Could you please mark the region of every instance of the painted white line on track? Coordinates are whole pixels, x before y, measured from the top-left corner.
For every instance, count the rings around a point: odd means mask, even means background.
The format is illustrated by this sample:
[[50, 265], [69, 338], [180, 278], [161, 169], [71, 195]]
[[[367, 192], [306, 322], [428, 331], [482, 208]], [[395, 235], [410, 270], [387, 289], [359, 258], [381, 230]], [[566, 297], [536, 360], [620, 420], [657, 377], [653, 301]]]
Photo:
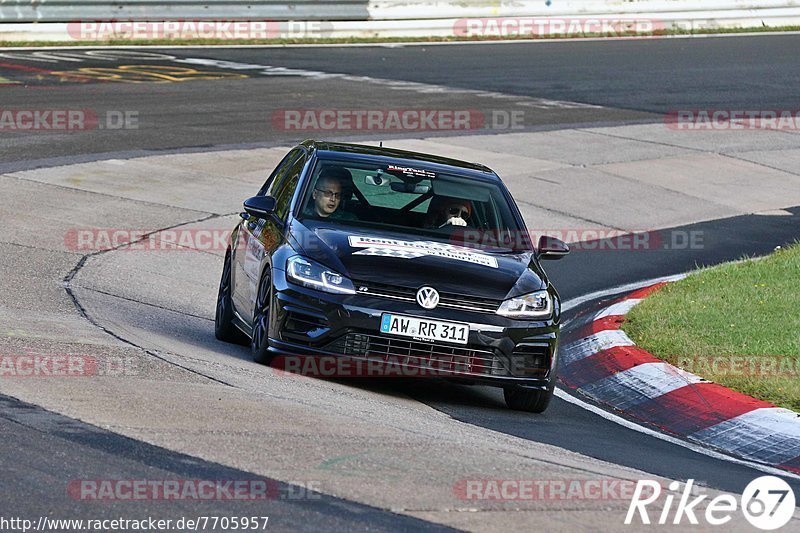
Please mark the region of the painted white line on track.
[[662, 282], [669, 282], [681, 280], [689, 275], [689, 272], [675, 275], [662, 277], [644, 281], [631, 283], [594, 292], [562, 302], [562, 312], [568, 311], [587, 302], [609, 296], [619, 294], [625, 292], [629, 292]]
[[[297, 77], [318, 80], [327, 80], [334, 79], [357, 83], [374, 85], [392, 90], [410, 91], [420, 94], [451, 95], [462, 95], [507, 102], [511, 105], [547, 110], [558, 109], [603, 109], [603, 106], [585, 103], [509, 94], [500, 92], [394, 79], [334, 72], [285, 67], [272, 65], [207, 58], [181, 57], [169, 54], [161, 54], [141, 52], [139, 56], [149, 56], [142, 59], [151, 60], [168, 61], [174, 63], [216, 68], [228, 71], [241, 72], [251, 76], [260, 76]], [[84, 61], [104, 61], [126, 59], [125, 55], [137, 56], [135, 53], [121, 50], [116, 53], [124, 58], [108, 57], [111, 53], [91, 50], [79, 53], [70, 52], [36, 52], [20, 53], [16, 51], [10, 53], [0, 50], [0, 57], [21, 61], [32, 61], [50, 63], [66, 62], [77, 63]], [[124, 77], [119, 81], [125, 81]]]
[[641, 299], [630, 298], [632, 299], [627, 299], [612, 305], [602, 311], [595, 316], [595, 321], [609, 316], [618, 316], [625, 315], [643, 300]]
[[629, 429], [709, 457], [714, 459], [721, 460], [748, 467], [770, 475], [800, 480], [800, 475], [784, 470], [749, 461], [738, 459], [682, 440], [639, 425], [577, 398], [557, 387], [554, 395], [562, 400], [593, 413], [607, 420]]
[[375, 47], [392, 48], [418, 46], [450, 46], [465, 45], [474, 46], [479, 45], [528, 44], [555, 44], [583, 42], [592, 43], [600, 42], [672, 40], [755, 37], [800, 35], [800, 31], [788, 31], [768, 32], [761, 31], [757, 32], [741, 32], [712, 34], [670, 35], [646, 37], [635, 36], [625, 37], [567, 38], [537, 39], [521, 39], [470, 41], [423, 41], [335, 43], [277, 44], [236, 44], [214, 45], [184, 45], [167, 43], [159, 45], [90, 45], [22, 46], [0, 47], [0, 51], [25, 50], [95, 49], [159, 49], [163, 50], [188, 49], [225, 49], [238, 48], [247, 49], [330, 48]]

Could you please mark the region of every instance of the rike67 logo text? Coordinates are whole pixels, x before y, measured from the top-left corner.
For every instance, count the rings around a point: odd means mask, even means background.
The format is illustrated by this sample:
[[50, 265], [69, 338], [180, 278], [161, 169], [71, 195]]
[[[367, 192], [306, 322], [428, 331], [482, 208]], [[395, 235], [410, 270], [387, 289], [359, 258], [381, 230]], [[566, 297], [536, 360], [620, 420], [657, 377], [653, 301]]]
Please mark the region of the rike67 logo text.
[[[742, 515], [753, 526], [762, 530], [775, 530], [784, 526], [791, 520], [795, 510], [795, 496], [790, 486], [782, 479], [772, 476], [762, 476], [749, 483], [742, 494], [739, 502], [733, 495], [723, 494], [709, 500], [707, 494], [697, 494], [693, 479], [688, 480], [681, 490], [681, 484], [676, 481], [669, 484], [668, 491], [663, 491], [659, 482], [639, 479], [624, 522], [627, 525], [639, 522], [643, 524], [675, 525], [684, 524], [699, 525], [698, 517], [703, 518], [708, 525], [720, 526], [728, 523]], [[652, 504], [659, 509], [647, 509]]]

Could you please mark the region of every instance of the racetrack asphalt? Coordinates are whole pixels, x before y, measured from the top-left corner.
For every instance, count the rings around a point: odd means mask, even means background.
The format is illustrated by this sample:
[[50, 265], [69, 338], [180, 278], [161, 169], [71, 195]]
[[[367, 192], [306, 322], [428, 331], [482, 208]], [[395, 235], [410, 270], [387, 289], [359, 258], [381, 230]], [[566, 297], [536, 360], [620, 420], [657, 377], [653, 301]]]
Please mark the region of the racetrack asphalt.
[[[793, 132], [707, 135], [663, 139], [662, 113], [681, 107], [792, 108], [789, 80], [795, 60], [785, 52], [796, 38], [765, 37], [692, 42], [647, 40], [625, 43], [543, 43], [516, 45], [331, 49], [162, 50], [158, 53], [371, 77], [365, 80], [286, 75], [148, 84], [93, 83], [50, 85], [52, 74], [41, 73], [40, 88], [3, 87], [6, 105], [137, 111], [139, 128], [120, 131], [1, 133], [4, 201], [4, 351], [77, 349], [96, 354], [165, 359], [128, 383], [98, 378], [87, 385], [0, 382], [0, 391], [143, 440], [251, 472], [273, 472], [279, 478], [321, 479], [323, 491], [385, 509], [469, 529], [489, 530], [544, 519], [589, 530], [598, 514], [605, 525], [618, 523], [620, 510], [582, 516], [588, 509], [535, 510], [536, 514], [452, 513], [453, 504], [441, 495], [458, 477], [442, 475], [460, 463], [462, 476], [489, 473], [509, 459], [493, 451], [482, 463], [470, 458], [443, 465], [430, 489], [414, 472], [426, 464], [403, 454], [394, 465], [361, 435], [351, 435], [345, 456], [358, 455], [356, 469], [332, 474], [309, 469], [314, 432], [324, 427], [336, 448], [347, 407], [372, 412], [357, 424], [389, 419], [393, 422], [379, 431], [381, 445], [400, 438], [401, 448], [418, 449], [421, 444], [407, 433], [416, 423], [450, 426], [437, 413], [477, 428], [458, 438], [459, 445], [485, 446], [500, 434], [513, 437], [507, 450], [545, 450], [543, 457], [582, 468], [551, 471], [539, 464], [520, 467], [530, 476], [580, 476], [591, 467], [582, 457], [598, 459], [601, 476], [655, 475], [673, 479], [699, 479], [713, 489], [737, 492], [758, 473], [753, 469], [713, 459], [626, 429], [559, 399], [545, 415], [536, 419], [504, 410], [496, 390], [442, 384], [342, 383], [278, 383], [247, 361], [242, 349], [220, 345], [207, 335], [220, 254], [183, 257], [120, 253], [90, 259], [76, 276], [73, 291], [88, 317], [137, 347], [121, 344], [85, 322], [59, 284], [81, 256], [64, 248], [63, 234], [77, 227], [166, 227], [208, 217], [233, 214], [244, 195], [258, 185], [283, 148], [309, 132], [279, 131], [270, 122], [275, 110], [316, 106], [336, 95], [330, 108], [417, 107], [526, 111], [525, 129], [456, 139], [451, 132], [388, 134], [399, 145], [447, 153], [479, 152], [509, 165], [509, 184], [533, 228], [665, 230], [665, 235], [702, 235], [702, 246], [690, 249], [580, 251], [547, 268], [565, 299], [631, 282], [771, 250], [800, 236], [793, 164], [799, 138]], [[185, 408], [208, 401], [205, 377], [220, 379], [240, 389], [210, 420], [235, 412], [256, 413], [260, 402], [278, 401], [290, 418], [276, 429], [279, 461], [249, 452], [265, 436], [257, 431], [268, 419], [240, 418], [229, 425], [198, 427], [162, 410], [141, 417], [159, 398]], [[690, 198], [657, 197], [676, 187], [654, 186], [634, 173], [654, 168], [663, 176], [676, 167], [710, 174], [722, 160], [736, 159], [734, 174], [759, 176], [749, 183], [731, 182], [732, 192], [691, 190]], [[25, 487], [13, 504], [34, 513], [40, 498], [67, 516], [76, 503], [52, 497], [52, 484], [17, 468], [6, 486]], [[658, 203], [696, 202], [669, 217], [637, 208], [633, 197], [620, 207], [630, 211], [616, 219], [611, 211], [618, 189], [606, 190], [615, 178]], [[288, 431], [301, 415], [323, 423], [316, 410], [291, 405], [297, 394], [309, 394], [300, 404], [342, 401], [337, 425]], [[99, 458], [70, 443], [52, 442], [62, 455], [84, 457], [107, 477], [123, 459], [112, 454]], [[34, 443], [38, 436], [19, 431], [19, 445], [3, 462], [34, 465], [46, 451]], [[555, 212], [523, 191], [533, 183], [564, 179], [562, 192], [544, 190], [559, 207]], [[580, 173], [593, 179], [583, 185], [600, 199], [592, 206], [564, 200], [579, 191], [565, 176]], [[311, 505], [276, 528], [324, 524], [324, 511]], [[160, 160], [123, 161], [145, 152], [218, 152], [215, 158], [183, 156]], [[110, 162], [8, 174], [13, 171], [110, 157]], [[146, 385], [152, 401], [98, 405], [117, 395], [130, 401], [142, 388]], [[31, 235], [29, 221], [21, 214], [38, 211], [48, 231]], [[369, 469], [402, 479], [405, 490], [367, 475]], [[52, 64], [22, 59], [18, 51], [8, 62], [56, 71]], [[441, 496], [427, 508], [408, 494], [413, 491]], [[51, 464], [53, 476], [63, 483], [78, 474]], [[150, 477], [139, 459], [124, 475]], [[334, 132], [337, 138], [377, 138], [363, 132]], [[753, 80], [766, 76], [777, 81], [756, 92]], [[485, 91], [448, 94], [435, 89], [443, 86]], [[603, 132], [595, 147], [585, 147], [591, 129]], [[213, 189], [219, 178], [229, 187], [224, 199]], [[406, 518], [390, 515], [386, 527], [399, 527]], [[58, 60], [58, 72], [84, 66]], [[412, 81], [427, 85], [387, 84], [374, 79]], [[570, 107], [553, 101], [600, 105], [604, 107]], [[649, 122], [623, 131], [610, 125]], [[252, 383], [260, 378], [271, 385], [266, 391]], [[171, 376], [170, 364], [190, 370]], [[297, 454], [286, 450], [303, 435]], [[776, 189], [772, 197], [761, 186], [766, 181]], [[256, 401], [239, 392], [259, 390]], [[222, 218], [213, 223], [228, 227], [233, 218]], [[179, 390], [189, 397], [167, 401]], [[331, 457], [331, 447], [313, 458]], [[227, 74], [235, 69], [203, 67]], [[667, 158], [661, 170], [652, 164]]]

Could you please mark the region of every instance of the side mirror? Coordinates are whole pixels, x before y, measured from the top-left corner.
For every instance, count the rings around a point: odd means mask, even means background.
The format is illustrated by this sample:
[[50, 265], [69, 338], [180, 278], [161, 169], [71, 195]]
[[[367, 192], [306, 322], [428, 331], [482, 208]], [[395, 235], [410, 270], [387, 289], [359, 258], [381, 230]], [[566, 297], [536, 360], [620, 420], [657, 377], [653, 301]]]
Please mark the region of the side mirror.
[[539, 238], [537, 250], [538, 250], [538, 258], [541, 260], [559, 260], [570, 253], [569, 246], [562, 241], [556, 238], [544, 235]]
[[260, 218], [265, 219], [274, 213], [276, 205], [276, 198], [269, 196], [255, 196], [244, 201], [243, 206], [245, 211], [248, 215]]

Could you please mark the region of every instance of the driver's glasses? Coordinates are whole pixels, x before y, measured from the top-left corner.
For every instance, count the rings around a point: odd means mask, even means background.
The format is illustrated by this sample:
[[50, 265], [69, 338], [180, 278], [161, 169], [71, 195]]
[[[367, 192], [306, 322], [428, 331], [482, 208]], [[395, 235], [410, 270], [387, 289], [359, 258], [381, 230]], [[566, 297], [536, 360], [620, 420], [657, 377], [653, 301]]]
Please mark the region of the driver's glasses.
[[342, 193], [329, 190], [317, 189], [316, 190], [323, 194], [322, 195], [325, 199], [329, 200], [334, 199], [332, 200], [341, 199], [342, 197]]
[[469, 211], [465, 207], [457, 206], [453, 206], [448, 209], [449, 215], [453, 217], [459, 217], [465, 219], [469, 217]]

